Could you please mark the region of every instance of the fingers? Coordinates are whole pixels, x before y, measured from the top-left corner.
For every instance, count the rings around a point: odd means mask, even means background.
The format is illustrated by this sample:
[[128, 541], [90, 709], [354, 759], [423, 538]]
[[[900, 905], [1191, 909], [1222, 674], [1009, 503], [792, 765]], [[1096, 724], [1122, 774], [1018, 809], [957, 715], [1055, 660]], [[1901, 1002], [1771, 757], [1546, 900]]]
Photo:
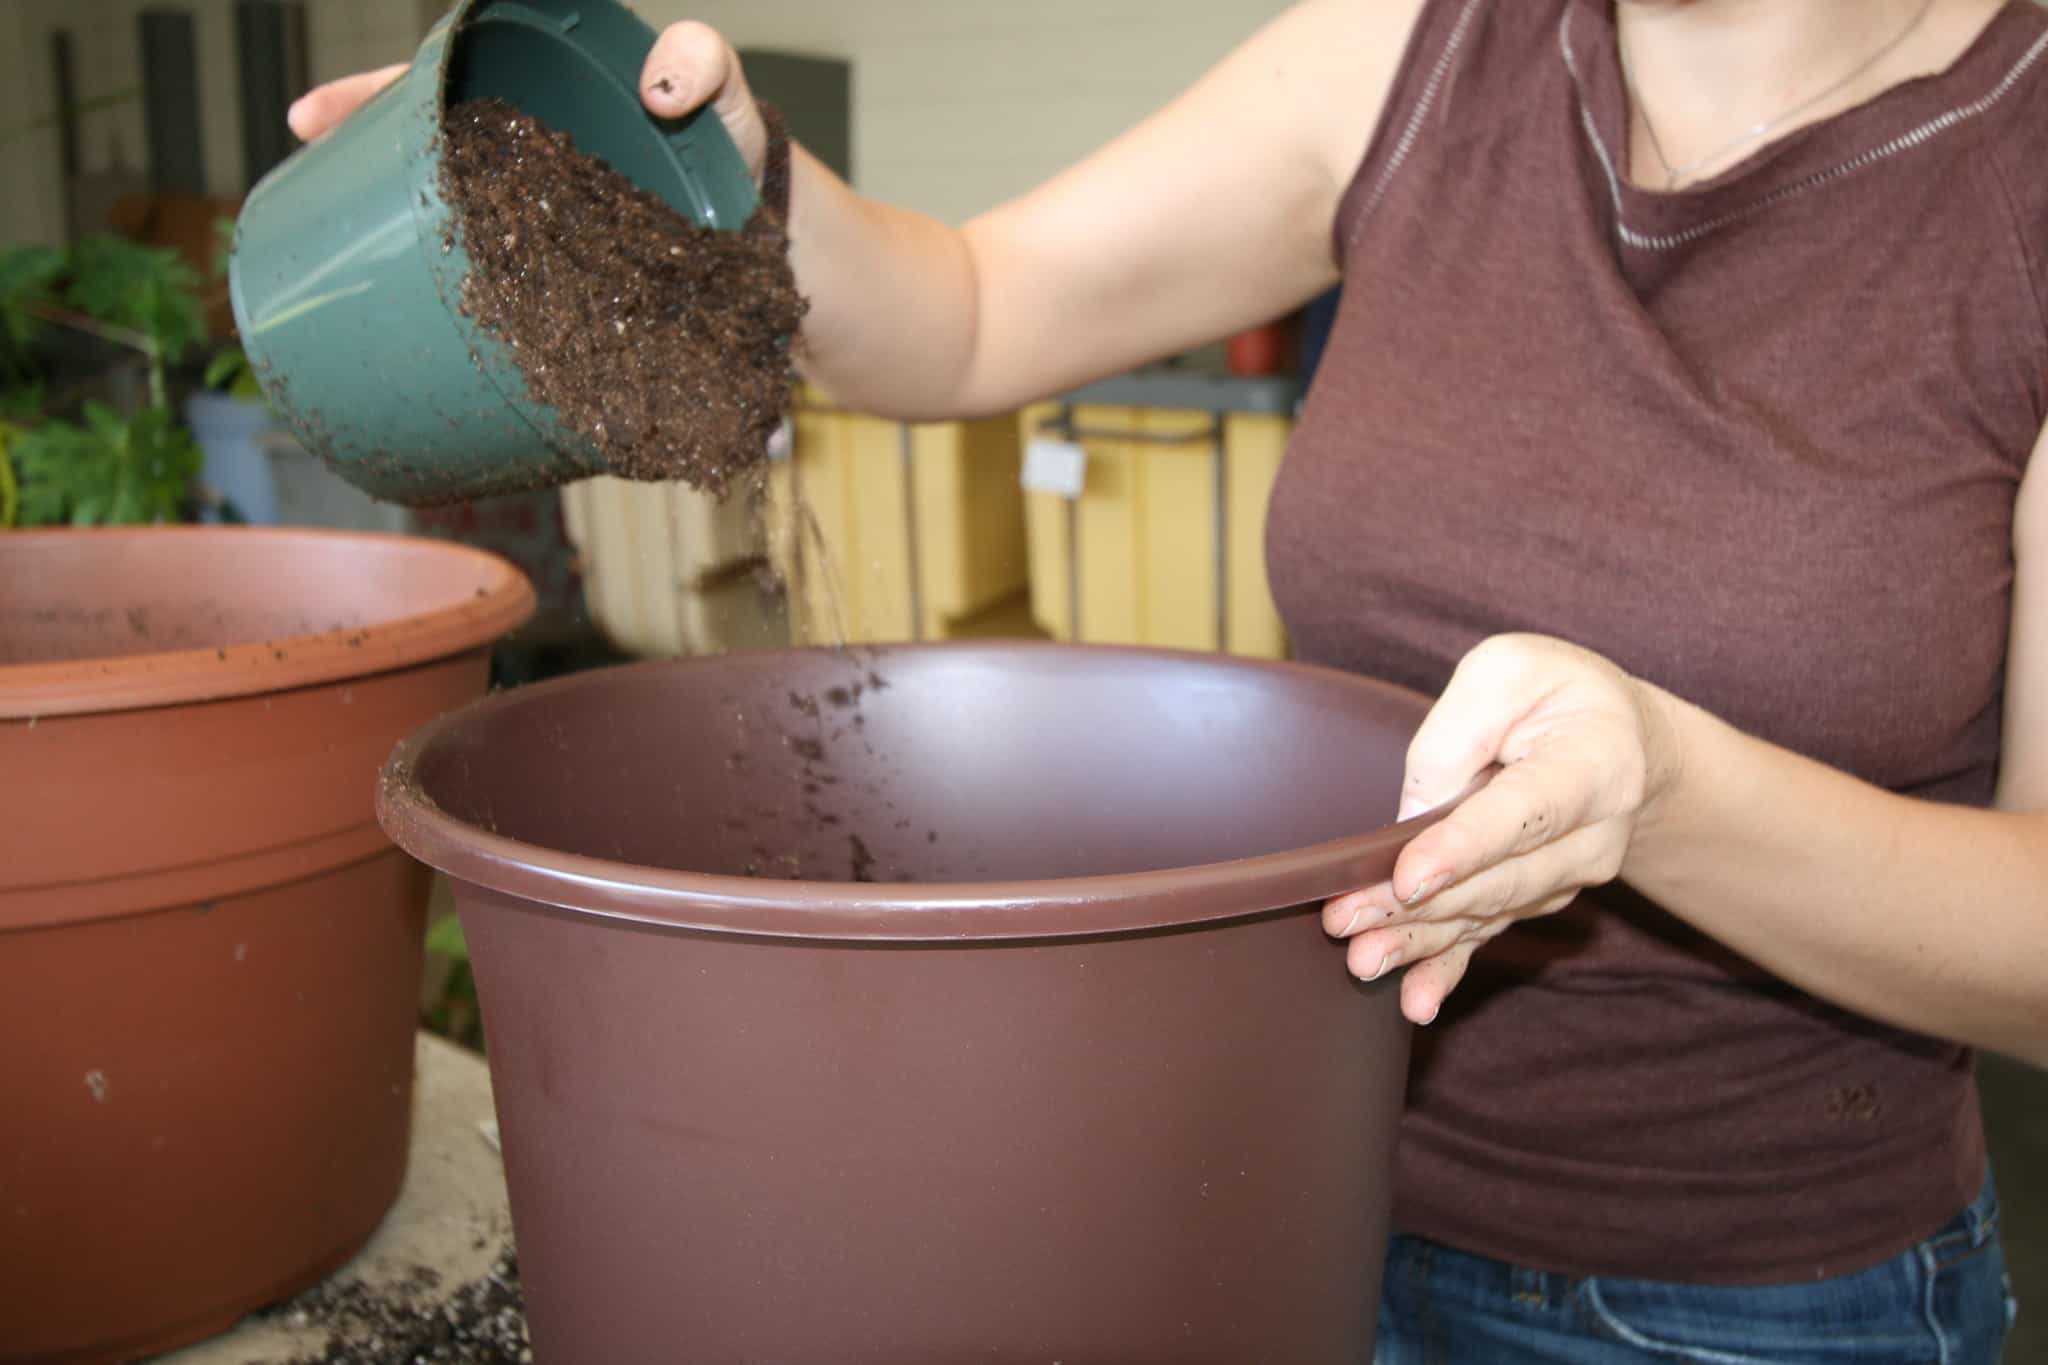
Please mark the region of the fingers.
[[1435, 1021], [1443, 1002], [1463, 977], [1472, 955], [1480, 945], [1477, 941], [1465, 940], [1455, 944], [1443, 952], [1416, 964], [1404, 974], [1400, 990], [1402, 1014], [1411, 1022], [1419, 1026], [1427, 1026]]
[[644, 64], [639, 88], [647, 109], [658, 116], [676, 119], [708, 103], [717, 113], [755, 176], [759, 176], [766, 149], [766, 130], [736, 53], [718, 32], [702, 22], [684, 21], [662, 31]]
[[1354, 936], [1346, 950], [1346, 969], [1362, 981], [1374, 981], [1398, 971], [1404, 971], [1402, 990], [1404, 1014], [1419, 1025], [1432, 1022], [1442, 1001], [1462, 978], [1473, 953], [1519, 921], [1556, 912], [1577, 896], [1576, 888], [1557, 891], [1534, 903], [1522, 904], [1507, 913], [1488, 916], [1421, 920], [1388, 926]]
[[1399, 854], [1390, 885], [1405, 906], [1425, 901], [1487, 869], [1503, 865], [1560, 840], [1582, 845], [1581, 834], [1604, 825], [1628, 806], [1616, 789], [1613, 772], [1632, 761], [1629, 749], [1609, 743], [1599, 722], [1589, 722], [1585, 728], [1497, 772], [1488, 784], [1464, 800], [1441, 821], [1415, 837]]
[[323, 137], [375, 95], [398, 79], [408, 68], [408, 64], [400, 63], [350, 76], [318, 86], [298, 99], [288, 110], [287, 121], [293, 133], [303, 141], [311, 142]]
[[737, 72], [739, 66], [722, 37], [705, 23], [688, 21], [671, 25], [660, 34], [644, 62], [640, 85], [643, 99], [650, 111], [665, 117], [679, 117], [716, 98]]

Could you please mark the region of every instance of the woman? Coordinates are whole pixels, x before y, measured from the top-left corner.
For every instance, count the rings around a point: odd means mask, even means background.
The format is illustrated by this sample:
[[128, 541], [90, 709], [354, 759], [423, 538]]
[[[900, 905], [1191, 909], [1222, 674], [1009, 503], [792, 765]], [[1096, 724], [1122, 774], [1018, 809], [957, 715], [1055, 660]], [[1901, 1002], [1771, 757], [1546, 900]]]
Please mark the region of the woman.
[[[1282, 15], [1164, 111], [1054, 181], [957, 229], [858, 197], [799, 152], [790, 211], [809, 376], [855, 407], [915, 418], [999, 411], [1281, 314], [1343, 279], [1344, 303], [1270, 511], [1271, 580], [1300, 655], [1442, 693], [1410, 752], [1403, 810], [1431, 807], [1498, 765], [1490, 784], [1404, 850], [1391, 881], [1330, 902], [1324, 921], [1361, 977], [1401, 971], [1403, 1010], [1426, 1029], [1413, 1083], [1381, 1318], [1382, 1361], [1995, 1361], [2010, 1315], [1970, 1065], [1975, 1047], [2048, 1063], [2048, 474], [2026, 476], [2048, 409], [2048, 12], [1995, 0], [1308, 0]], [[649, 109], [672, 116], [710, 100], [758, 169], [765, 131], [732, 51], [709, 29], [684, 23], [661, 36], [642, 83]], [[317, 136], [389, 72], [314, 91], [293, 126]]]

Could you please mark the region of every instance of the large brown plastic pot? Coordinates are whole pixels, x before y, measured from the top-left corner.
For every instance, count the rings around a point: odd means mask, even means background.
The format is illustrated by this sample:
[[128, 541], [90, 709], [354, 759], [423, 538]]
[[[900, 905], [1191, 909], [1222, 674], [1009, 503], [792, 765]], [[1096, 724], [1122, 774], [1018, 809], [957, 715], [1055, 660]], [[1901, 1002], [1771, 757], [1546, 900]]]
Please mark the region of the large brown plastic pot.
[[485, 689], [488, 643], [527, 616], [532, 592], [509, 564], [465, 547], [391, 537], [237, 528], [154, 528], [0, 534], [0, 1361], [123, 1361], [208, 1335], [337, 1267], [366, 1239], [395, 1197], [404, 1171], [426, 874], [383, 838], [372, 813], [377, 770], [400, 736]]
[[392, 759], [379, 800], [396, 841], [452, 876], [479, 983], [533, 1339], [542, 1362], [762, 1361], [779, 1365], [1001, 1361], [1365, 1362], [1369, 1357], [1408, 1038], [1393, 985], [1356, 983], [1315, 915], [1320, 898], [1381, 879], [1423, 819], [1391, 827], [1406, 744], [1426, 709], [1423, 697], [1353, 676], [1296, 666], [1167, 653], [1012, 643], [736, 655], [630, 666], [503, 693], [430, 724]]

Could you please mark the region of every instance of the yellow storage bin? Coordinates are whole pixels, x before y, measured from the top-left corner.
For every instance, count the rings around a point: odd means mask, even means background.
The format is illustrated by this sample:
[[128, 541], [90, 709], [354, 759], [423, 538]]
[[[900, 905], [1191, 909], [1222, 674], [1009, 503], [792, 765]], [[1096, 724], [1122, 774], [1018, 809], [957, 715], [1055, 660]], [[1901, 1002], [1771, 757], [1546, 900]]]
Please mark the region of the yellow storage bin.
[[770, 552], [790, 591], [792, 632], [799, 641], [827, 643], [945, 639], [985, 630], [993, 611], [1026, 590], [1028, 567], [1015, 418], [907, 425], [846, 411], [807, 390], [793, 415], [792, 458], [775, 466], [770, 477]]
[[754, 569], [766, 566], [766, 534], [758, 507], [742, 489], [721, 503], [680, 483], [638, 482], [600, 476], [562, 488], [565, 530], [577, 552], [586, 610], [605, 636], [620, 650], [645, 657], [696, 654], [780, 646], [789, 642], [788, 613], [780, 594], [765, 589]]
[[1038, 490], [1026, 494], [1032, 615], [1053, 638], [1227, 652], [1252, 657], [1283, 657], [1288, 647], [1267, 583], [1263, 543], [1267, 501], [1291, 432], [1291, 419], [1282, 415], [1090, 404], [1040, 404], [1020, 414], [1022, 438], [1071, 439], [1087, 452], [1084, 489], [1077, 500]]

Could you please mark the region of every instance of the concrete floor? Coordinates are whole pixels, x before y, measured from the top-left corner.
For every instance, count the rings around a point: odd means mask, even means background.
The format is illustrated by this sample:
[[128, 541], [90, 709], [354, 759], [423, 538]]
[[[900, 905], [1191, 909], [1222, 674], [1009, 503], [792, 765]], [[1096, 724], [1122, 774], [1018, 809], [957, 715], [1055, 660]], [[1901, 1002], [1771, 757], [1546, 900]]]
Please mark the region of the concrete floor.
[[1980, 1059], [1979, 1078], [2002, 1213], [2002, 1229], [2010, 1273], [2021, 1304], [2019, 1318], [2007, 1348], [2004, 1365], [2048, 1365], [2048, 1074], [2002, 1058], [1986, 1056]]
[[[488, 1273], [511, 1240], [510, 1212], [500, 1157], [480, 1126], [496, 1121], [485, 1059], [422, 1031], [417, 1043], [414, 1115], [408, 1168], [398, 1202], [361, 1252], [326, 1283], [358, 1281], [377, 1294], [403, 1288], [408, 1299], [445, 1302]], [[324, 1359], [331, 1343], [328, 1324], [287, 1306], [248, 1318], [231, 1332], [155, 1360], [153, 1365], [273, 1365], [281, 1361]], [[418, 1272], [424, 1266], [440, 1276], [436, 1285], [422, 1285]]]

